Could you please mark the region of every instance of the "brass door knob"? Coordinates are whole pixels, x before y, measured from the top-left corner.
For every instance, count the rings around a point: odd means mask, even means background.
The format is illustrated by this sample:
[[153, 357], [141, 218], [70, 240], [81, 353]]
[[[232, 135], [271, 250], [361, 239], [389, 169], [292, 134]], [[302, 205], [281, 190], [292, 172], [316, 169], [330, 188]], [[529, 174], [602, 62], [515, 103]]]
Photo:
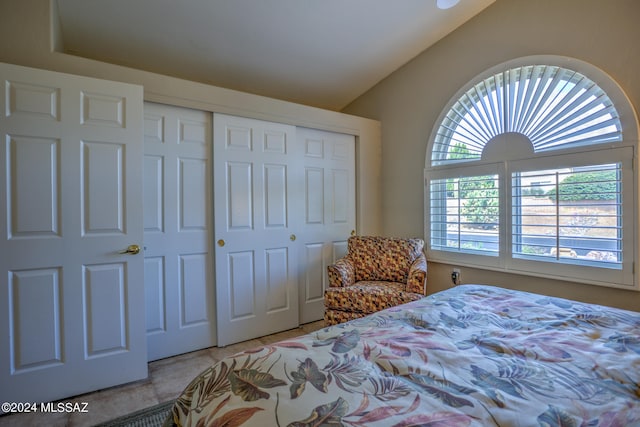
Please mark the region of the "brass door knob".
[[352, 230], [350, 234], [352, 235], [350, 236], [355, 236], [356, 235], [356, 231], [354, 230]]
[[222, 247], [225, 246], [225, 242], [226, 243], [223, 239], [219, 239], [217, 242], [218, 246]]
[[296, 235], [295, 234], [291, 234], [290, 236], [290, 240], [293, 241], [297, 240], [296, 239]]
[[121, 252], [119, 253], [121, 254], [137, 255], [140, 251], [140, 246], [138, 245], [132, 244], [127, 247], [127, 249]]

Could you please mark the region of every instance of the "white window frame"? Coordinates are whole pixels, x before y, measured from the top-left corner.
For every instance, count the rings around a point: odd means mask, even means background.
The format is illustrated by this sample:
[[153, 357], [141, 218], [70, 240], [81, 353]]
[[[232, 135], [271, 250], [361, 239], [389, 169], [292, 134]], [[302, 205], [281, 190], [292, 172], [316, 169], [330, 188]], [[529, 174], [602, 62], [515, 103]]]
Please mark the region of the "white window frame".
[[[443, 110], [432, 133], [427, 149], [424, 176], [425, 238], [428, 260], [435, 262], [581, 283], [635, 290], [640, 290], [639, 277], [635, 273], [635, 266], [638, 261], [638, 217], [640, 213], [638, 159], [636, 152], [638, 145], [638, 120], [631, 103], [617, 84], [602, 71], [591, 65], [571, 58], [552, 56], [536, 56], [517, 59], [491, 68], [460, 89]], [[521, 152], [505, 155], [504, 160], [496, 157], [496, 149], [490, 157], [452, 162], [445, 164], [433, 164], [431, 154], [437, 129], [454, 103], [473, 85], [501, 71], [520, 66], [534, 64], [557, 65], [577, 71], [586, 76], [602, 88], [613, 103], [619, 115], [623, 131], [622, 141], [601, 143], [578, 147], [561, 148], [529, 154], [523, 157]], [[623, 255], [621, 269], [607, 268], [568, 262], [556, 262], [512, 257], [512, 192], [511, 179], [512, 173], [593, 164], [608, 164], [622, 162], [622, 213], [623, 235], [622, 247]], [[499, 256], [486, 256], [459, 251], [437, 250], [431, 247], [431, 206], [430, 185], [431, 179], [497, 174], [499, 178], [500, 205]]]

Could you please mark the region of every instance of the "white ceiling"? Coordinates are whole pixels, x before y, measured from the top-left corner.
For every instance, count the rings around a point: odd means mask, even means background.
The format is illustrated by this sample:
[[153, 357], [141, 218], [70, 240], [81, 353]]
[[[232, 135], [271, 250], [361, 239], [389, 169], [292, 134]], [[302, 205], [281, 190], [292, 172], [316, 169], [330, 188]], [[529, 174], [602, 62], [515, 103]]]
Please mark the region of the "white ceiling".
[[435, 0], [57, 0], [63, 47], [67, 53], [265, 96], [335, 110], [340, 110], [398, 68], [488, 6], [496, 0], [462, 0], [454, 7], [445, 10], [437, 9]]

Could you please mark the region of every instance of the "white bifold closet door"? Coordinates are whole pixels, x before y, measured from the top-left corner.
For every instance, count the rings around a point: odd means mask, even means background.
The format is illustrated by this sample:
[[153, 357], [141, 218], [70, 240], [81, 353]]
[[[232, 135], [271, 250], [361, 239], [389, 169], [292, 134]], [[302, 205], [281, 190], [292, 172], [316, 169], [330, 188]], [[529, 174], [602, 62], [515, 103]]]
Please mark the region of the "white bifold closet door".
[[304, 200], [299, 237], [299, 286], [300, 324], [322, 319], [324, 312], [324, 291], [328, 285], [327, 265], [347, 254], [347, 238], [355, 232], [356, 202], [355, 187], [355, 137], [351, 135], [298, 127], [296, 131], [301, 161], [303, 165]]
[[212, 113], [153, 103], [145, 103], [144, 167], [144, 218], [146, 325], [149, 361], [216, 345], [215, 314], [215, 292], [211, 246], [213, 221], [211, 160], [212, 142]]
[[142, 246], [142, 87], [5, 64], [0, 64], [0, 129], [3, 145], [0, 155], [0, 320], [0, 401], [23, 402], [47, 402], [144, 378], [148, 375], [144, 319], [143, 256], [137, 247]]
[[243, 118], [214, 114], [214, 171], [218, 345], [225, 345], [296, 327], [300, 324], [322, 319], [324, 311], [323, 293], [327, 285], [326, 265], [346, 254], [346, 240], [356, 230], [355, 136]]
[[302, 184], [295, 137], [295, 127], [287, 125], [214, 113], [214, 127], [215, 261], [216, 272], [218, 345], [222, 346], [296, 327], [299, 323], [298, 308], [296, 233], [298, 226], [296, 219], [301, 211]]

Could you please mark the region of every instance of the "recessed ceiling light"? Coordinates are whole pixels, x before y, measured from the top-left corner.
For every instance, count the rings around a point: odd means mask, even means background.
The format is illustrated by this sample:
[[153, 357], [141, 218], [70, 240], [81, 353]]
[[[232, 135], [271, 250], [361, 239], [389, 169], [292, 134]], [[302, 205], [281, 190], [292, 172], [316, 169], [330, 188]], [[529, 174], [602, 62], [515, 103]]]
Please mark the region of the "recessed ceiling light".
[[458, 4], [459, 0], [437, 0], [437, 7], [441, 9], [448, 9]]

